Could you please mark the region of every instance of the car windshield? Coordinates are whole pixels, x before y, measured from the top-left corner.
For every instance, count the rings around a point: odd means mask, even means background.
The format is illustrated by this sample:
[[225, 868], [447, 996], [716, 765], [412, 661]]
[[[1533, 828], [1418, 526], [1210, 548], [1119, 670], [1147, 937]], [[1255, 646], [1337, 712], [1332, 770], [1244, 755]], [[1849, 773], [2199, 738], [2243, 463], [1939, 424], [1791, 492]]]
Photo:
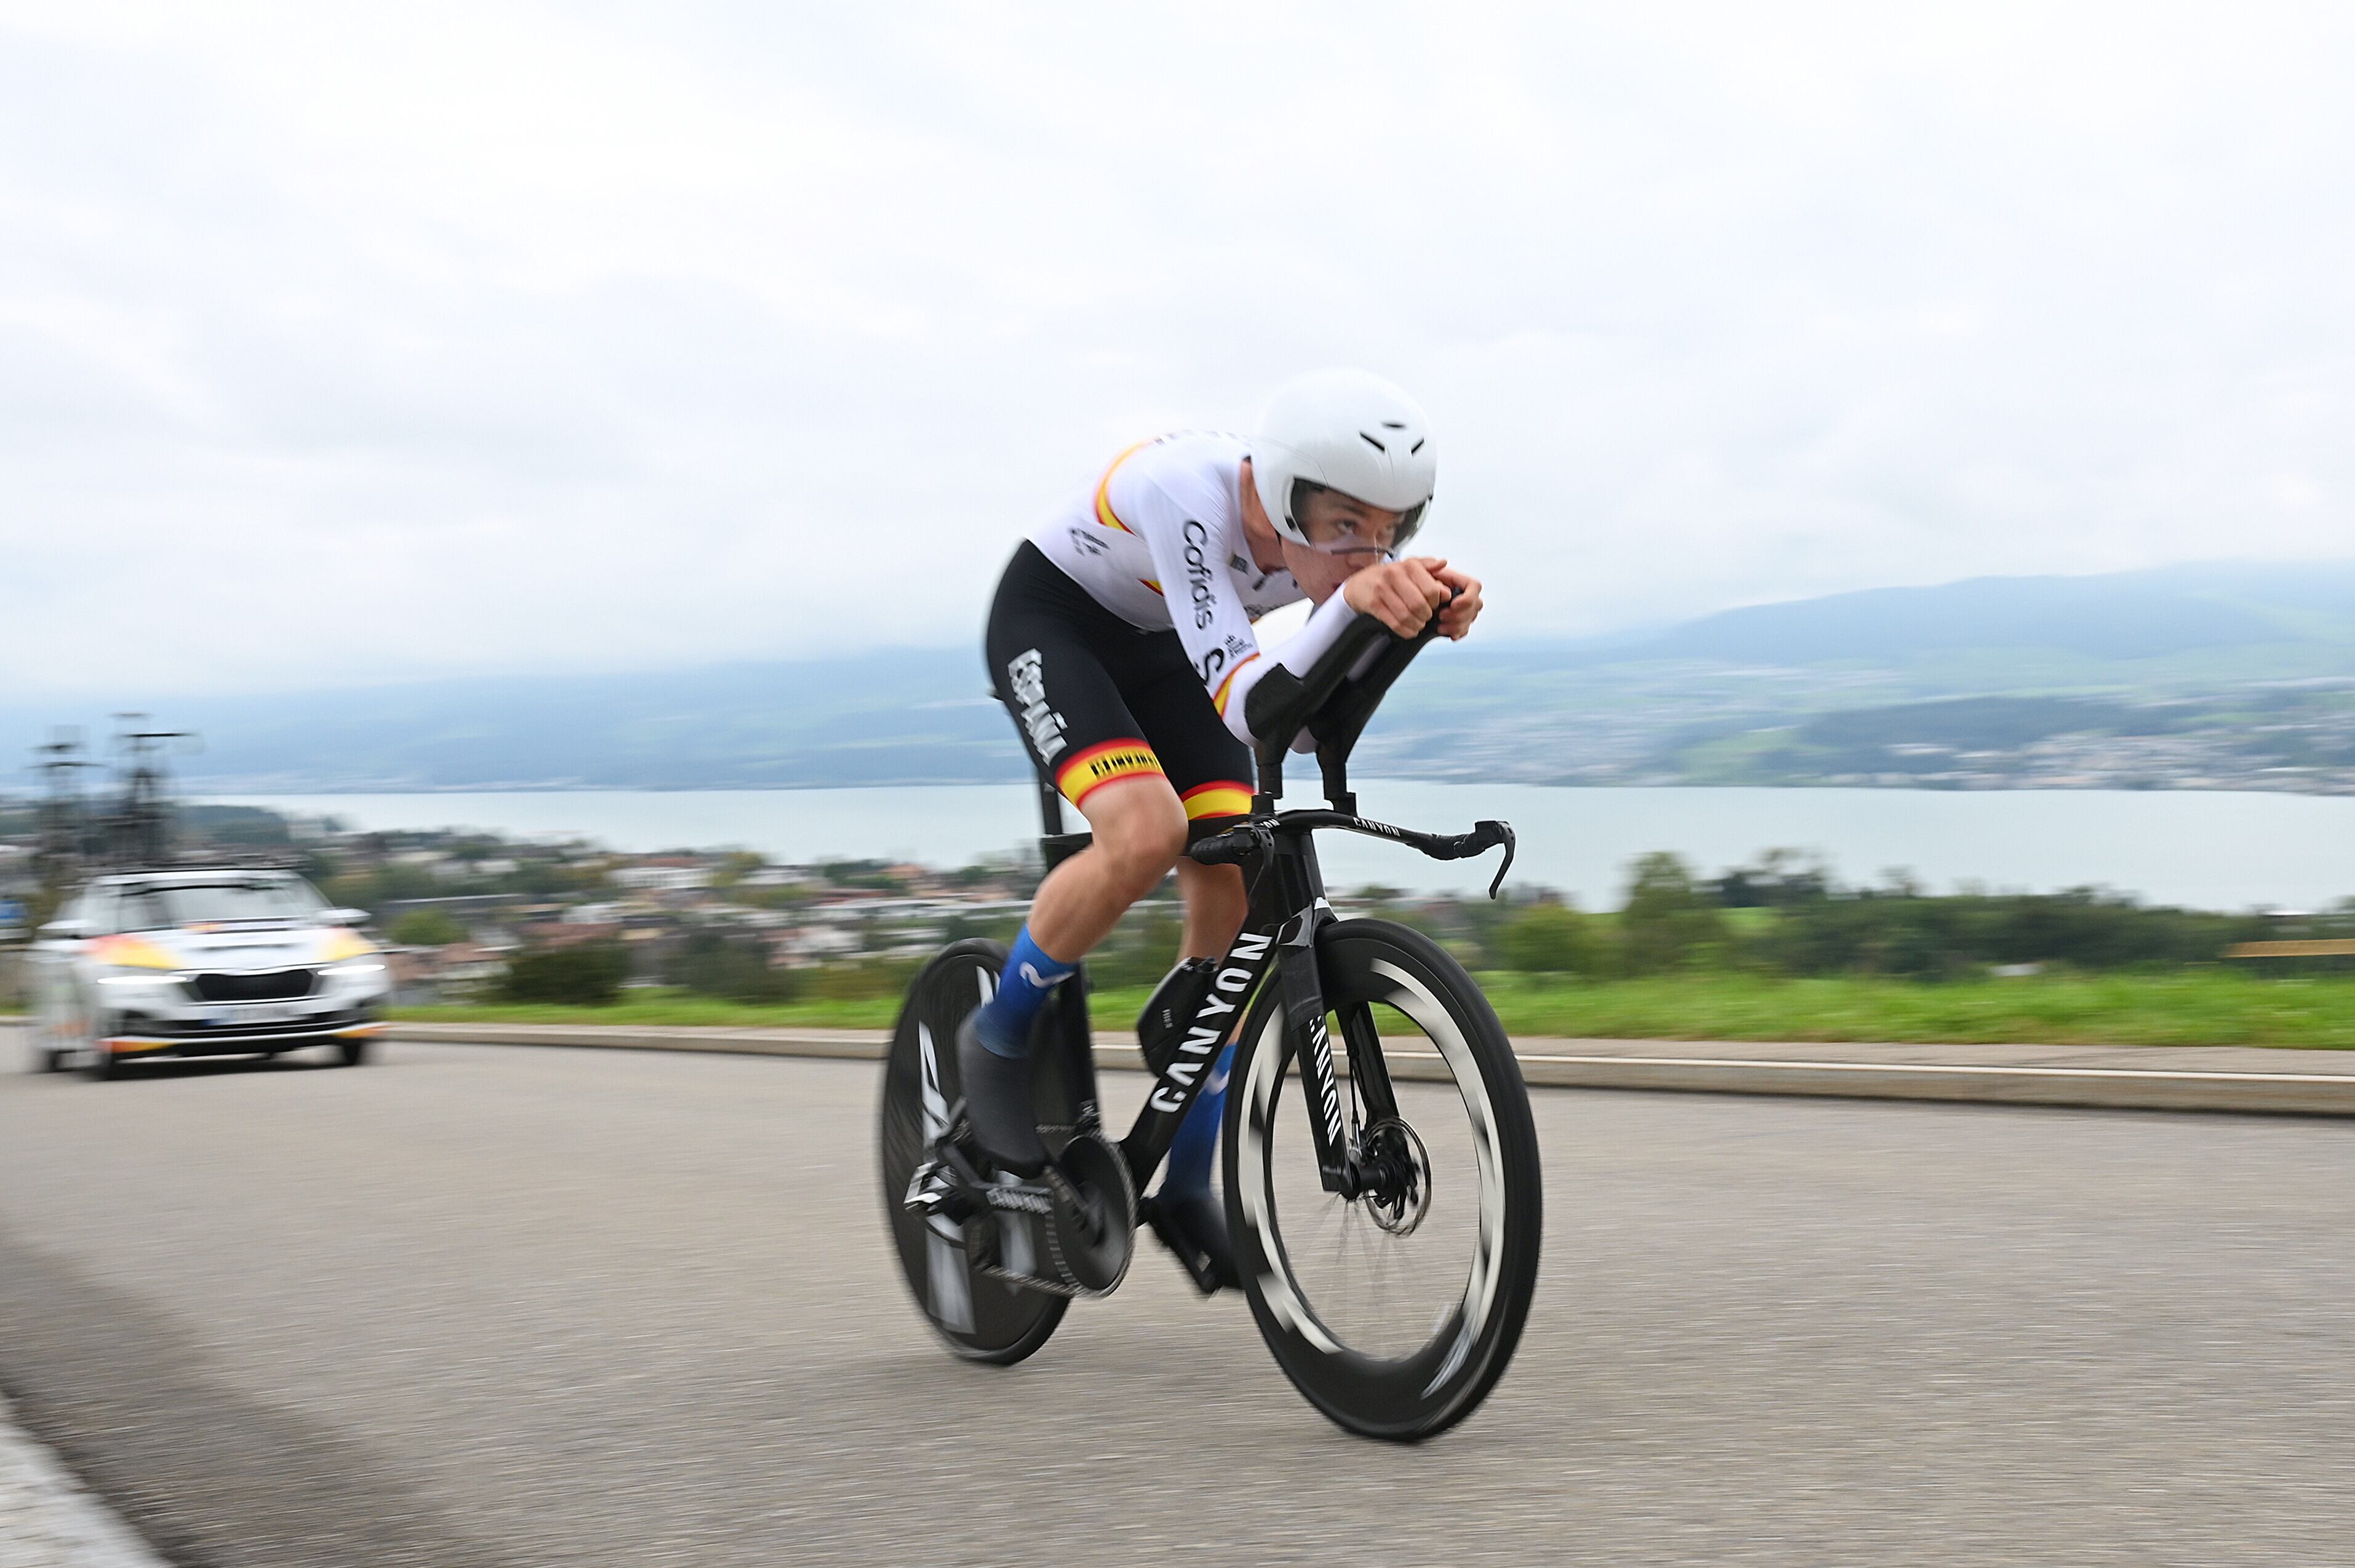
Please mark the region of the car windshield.
[[306, 885], [288, 879], [214, 882], [126, 888], [117, 923], [125, 931], [160, 929], [174, 927], [251, 922], [305, 921], [325, 906]]

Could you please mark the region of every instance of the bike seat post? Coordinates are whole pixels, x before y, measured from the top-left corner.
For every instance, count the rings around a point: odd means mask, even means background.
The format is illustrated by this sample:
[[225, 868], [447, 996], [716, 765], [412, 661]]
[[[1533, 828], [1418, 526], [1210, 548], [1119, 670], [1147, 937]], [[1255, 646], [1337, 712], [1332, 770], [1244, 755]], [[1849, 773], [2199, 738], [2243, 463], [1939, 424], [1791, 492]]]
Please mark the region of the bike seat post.
[[1042, 828], [1039, 844], [1043, 872], [1050, 872], [1063, 861], [1085, 848], [1092, 842], [1092, 833], [1086, 831], [1067, 832], [1064, 825], [1062, 795], [1050, 778], [1041, 771], [1035, 776]]

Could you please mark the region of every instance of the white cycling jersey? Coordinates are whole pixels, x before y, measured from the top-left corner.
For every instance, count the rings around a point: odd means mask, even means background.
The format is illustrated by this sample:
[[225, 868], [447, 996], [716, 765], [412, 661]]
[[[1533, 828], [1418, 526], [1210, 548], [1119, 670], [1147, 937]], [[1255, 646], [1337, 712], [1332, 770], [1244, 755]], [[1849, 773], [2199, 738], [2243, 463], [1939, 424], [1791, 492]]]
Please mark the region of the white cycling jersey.
[[1332, 645], [1354, 615], [1338, 591], [1316, 609], [1300, 630], [1275, 648], [1262, 650], [1252, 624], [1263, 614], [1306, 597], [1288, 570], [1263, 571], [1253, 558], [1242, 526], [1241, 468], [1248, 444], [1229, 435], [1185, 432], [1139, 444], [1120, 455], [1079, 504], [1060, 512], [1032, 533], [1031, 543], [1106, 609], [1142, 630], [1175, 630], [1228, 729], [1248, 744], [1254, 742], [1244, 717], [1249, 691], [1273, 662], [1301, 673]]

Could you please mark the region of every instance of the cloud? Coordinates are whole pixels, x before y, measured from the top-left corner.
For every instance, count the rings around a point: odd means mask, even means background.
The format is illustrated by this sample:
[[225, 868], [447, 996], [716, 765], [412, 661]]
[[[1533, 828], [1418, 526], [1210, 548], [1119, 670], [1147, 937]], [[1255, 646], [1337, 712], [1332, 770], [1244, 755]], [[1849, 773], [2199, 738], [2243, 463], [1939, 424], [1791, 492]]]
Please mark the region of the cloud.
[[1801, 594], [1980, 573], [2105, 570], [2195, 558], [2349, 554], [2355, 299], [2350, 22], [2339, 10], [1975, 9], [1927, 16], [1873, 9], [1132, 8], [1090, 15], [1015, 7], [579, 9], [485, 4], [400, 8], [0, 7], [0, 686], [18, 692], [294, 687], [474, 670], [614, 669], [975, 637], [990, 580], [1014, 539], [1127, 440], [1178, 424], [1238, 427], [1272, 380], [1316, 363], [1366, 363], [1418, 389], [1445, 442], [1433, 541], [1489, 577], [1498, 631], [1585, 630]]

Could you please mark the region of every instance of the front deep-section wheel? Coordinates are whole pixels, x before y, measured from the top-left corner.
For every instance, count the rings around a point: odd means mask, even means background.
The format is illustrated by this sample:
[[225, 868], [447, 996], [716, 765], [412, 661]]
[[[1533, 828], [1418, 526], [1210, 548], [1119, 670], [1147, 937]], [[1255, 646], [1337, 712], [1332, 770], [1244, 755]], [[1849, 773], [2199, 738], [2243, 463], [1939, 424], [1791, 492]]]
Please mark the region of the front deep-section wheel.
[[[975, 938], [954, 944], [932, 959], [911, 983], [888, 1048], [880, 1109], [879, 1152], [883, 1205], [903, 1274], [926, 1320], [953, 1352], [970, 1360], [1007, 1365], [1029, 1356], [1053, 1333], [1069, 1304], [1065, 1298], [1015, 1287], [982, 1272], [972, 1252], [972, 1228], [945, 1215], [909, 1207], [910, 1181], [947, 1125], [950, 1111], [961, 1098], [954, 1039], [963, 1018], [991, 995], [1007, 954], [1003, 945]], [[1042, 1100], [1042, 1118], [1058, 1119], [1058, 1108]]]
[[1539, 1150], [1525, 1087], [1507, 1036], [1472, 979], [1441, 948], [1412, 930], [1385, 922], [1355, 919], [1327, 926], [1316, 948], [1348, 1147], [1356, 1153], [1352, 1194], [1330, 1192], [1320, 1171], [1310, 1117], [1334, 1114], [1303, 1091], [1299, 1040], [1285, 1026], [1279, 982], [1270, 980], [1246, 1022], [1234, 1065], [1224, 1133], [1228, 1218], [1238, 1268], [1263, 1336], [1294, 1384], [1335, 1423], [1359, 1435], [1407, 1442], [1431, 1436], [1465, 1418], [1497, 1384], [1517, 1346], [1534, 1292], [1542, 1225]]

